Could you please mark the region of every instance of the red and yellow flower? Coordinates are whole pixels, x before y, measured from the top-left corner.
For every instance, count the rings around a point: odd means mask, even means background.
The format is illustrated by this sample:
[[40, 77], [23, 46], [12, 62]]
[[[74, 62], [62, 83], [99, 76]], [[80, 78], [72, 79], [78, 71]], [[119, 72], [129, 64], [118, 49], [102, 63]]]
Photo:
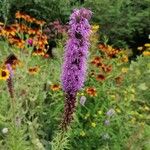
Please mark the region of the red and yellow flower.
[[53, 91], [59, 91], [61, 88], [59, 84], [54, 84], [50, 86], [50, 89]]
[[41, 69], [37, 66], [33, 66], [35, 67], [31, 67], [28, 69], [28, 73], [31, 75], [34, 75], [38, 73], [40, 70]]
[[92, 87], [88, 87], [88, 89], [87, 87], [85, 91], [86, 93], [87, 94], [92, 97], [97, 96], [97, 93], [96, 88]]
[[0, 70], [0, 80], [7, 80], [9, 77], [10, 73], [8, 69], [3, 69], [2, 67]]

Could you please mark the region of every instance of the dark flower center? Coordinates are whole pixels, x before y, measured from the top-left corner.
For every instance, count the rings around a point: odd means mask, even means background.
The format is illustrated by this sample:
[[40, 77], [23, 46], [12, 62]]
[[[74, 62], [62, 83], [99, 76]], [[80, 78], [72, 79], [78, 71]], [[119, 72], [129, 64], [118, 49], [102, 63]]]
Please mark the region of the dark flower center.
[[4, 71], [1, 72], [2, 77], [4, 77], [8, 74]]
[[105, 79], [105, 76], [100, 74], [97, 76], [98, 79], [103, 80]]

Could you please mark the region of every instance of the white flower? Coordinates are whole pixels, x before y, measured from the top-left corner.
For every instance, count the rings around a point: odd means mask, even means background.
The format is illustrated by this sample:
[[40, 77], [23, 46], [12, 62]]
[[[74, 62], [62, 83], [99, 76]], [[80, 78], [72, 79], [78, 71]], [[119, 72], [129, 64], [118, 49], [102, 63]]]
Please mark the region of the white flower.
[[106, 134], [103, 134], [102, 138], [105, 140], [110, 139], [110, 137], [108, 133], [104, 133]]
[[7, 134], [8, 132], [8, 128], [3, 128], [2, 131], [3, 134]]
[[80, 103], [83, 107], [86, 101], [86, 97], [85, 96], [81, 96], [80, 101]]

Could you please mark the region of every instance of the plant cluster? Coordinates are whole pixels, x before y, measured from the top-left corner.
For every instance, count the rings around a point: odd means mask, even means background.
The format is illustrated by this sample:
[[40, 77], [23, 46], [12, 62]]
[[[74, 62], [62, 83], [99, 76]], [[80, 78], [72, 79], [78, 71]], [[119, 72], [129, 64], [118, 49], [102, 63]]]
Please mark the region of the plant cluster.
[[[23, 13], [17, 12], [16, 17], [16, 23], [10, 25], [0, 24], [0, 109], [0, 149], [5, 150], [58, 150], [67, 149], [72, 150], [76, 149], [85, 150], [124, 150], [128, 149], [135, 150], [141, 149], [146, 150], [150, 150], [150, 119], [149, 115], [150, 111], [150, 106], [149, 102], [150, 96], [149, 92], [150, 68], [149, 50], [150, 46], [149, 43], [137, 48], [141, 54], [136, 61], [129, 61], [128, 51], [108, 44], [107, 41], [99, 41], [99, 31], [102, 27], [96, 24], [92, 25], [92, 32], [88, 41], [90, 26], [87, 21], [91, 15], [90, 11], [82, 9], [80, 10], [75, 10], [71, 17], [69, 35], [64, 57], [64, 64], [62, 61], [65, 37], [63, 35], [61, 40], [57, 39], [58, 43], [54, 59], [45, 59], [47, 50], [44, 50], [47, 43], [48, 38], [43, 31], [44, 22], [40, 20]], [[57, 22], [53, 22], [54, 27], [61, 29], [62, 26]], [[66, 111], [63, 117], [65, 95], [66, 97]], [[68, 130], [60, 130], [60, 124], [63, 119], [63, 127]], [[44, 55], [37, 51], [40, 47], [44, 51]], [[87, 53], [88, 46], [90, 46], [89, 53]], [[63, 63], [63, 70], [61, 74], [61, 67]], [[74, 108], [76, 105], [76, 111]]]

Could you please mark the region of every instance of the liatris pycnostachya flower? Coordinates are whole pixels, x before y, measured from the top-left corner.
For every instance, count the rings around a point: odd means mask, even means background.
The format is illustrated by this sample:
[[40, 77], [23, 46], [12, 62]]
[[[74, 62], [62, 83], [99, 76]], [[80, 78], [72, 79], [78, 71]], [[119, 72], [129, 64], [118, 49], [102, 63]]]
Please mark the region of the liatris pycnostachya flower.
[[92, 13], [89, 9], [82, 8], [78, 10], [76, 8], [70, 17], [69, 28], [69, 38], [66, 44], [64, 58], [64, 63], [63, 65], [61, 78], [62, 82], [62, 87], [64, 91], [66, 96], [63, 120], [61, 125], [62, 129], [67, 129], [67, 127], [73, 118], [72, 116], [75, 109], [76, 97], [77, 91], [79, 91], [83, 86], [86, 74], [86, 67], [87, 69], [86, 62], [88, 53], [89, 43], [89, 36], [91, 31], [91, 27], [89, 23]]
[[10, 64], [7, 64], [6, 66], [9, 71], [10, 75], [9, 73], [9, 78], [7, 80], [8, 91], [9, 91], [11, 99], [12, 98], [14, 98], [14, 94], [13, 83], [13, 79], [12, 81], [13, 76], [13, 72], [12, 68]]

